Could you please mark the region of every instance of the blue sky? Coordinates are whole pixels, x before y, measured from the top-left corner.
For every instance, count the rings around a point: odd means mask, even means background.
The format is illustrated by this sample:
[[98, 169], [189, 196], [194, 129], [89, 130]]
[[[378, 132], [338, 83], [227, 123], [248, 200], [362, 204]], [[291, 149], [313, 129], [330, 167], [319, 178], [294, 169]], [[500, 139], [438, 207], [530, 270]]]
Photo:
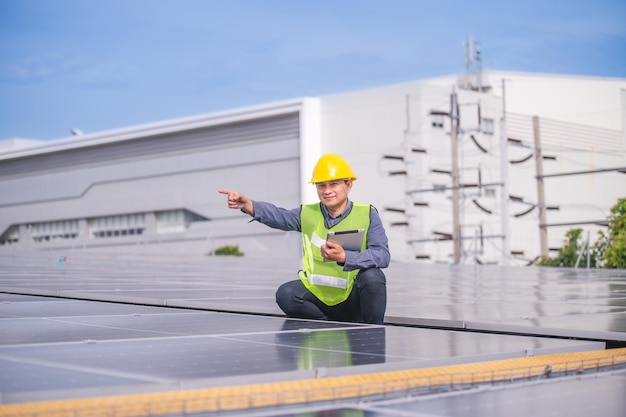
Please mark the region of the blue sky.
[[88, 133], [293, 98], [338, 93], [465, 71], [462, 42], [471, 34], [481, 45], [484, 69], [626, 78], [626, 0], [519, 1], [315, 0], [0, 0], [0, 138], [56, 139], [69, 136], [73, 127]]

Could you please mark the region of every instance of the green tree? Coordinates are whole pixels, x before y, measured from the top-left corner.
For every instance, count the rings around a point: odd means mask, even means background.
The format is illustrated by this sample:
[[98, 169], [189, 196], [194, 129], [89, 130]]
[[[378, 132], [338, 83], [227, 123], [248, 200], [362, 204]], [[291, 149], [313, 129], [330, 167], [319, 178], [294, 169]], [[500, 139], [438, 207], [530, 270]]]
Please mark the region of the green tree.
[[607, 235], [601, 231], [599, 233], [599, 238], [594, 247], [594, 251], [598, 259], [601, 266], [607, 268], [615, 268], [626, 269], [626, 198], [620, 198], [617, 202], [611, 209], [611, 213], [608, 218], [609, 223]]
[[[575, 266], [581, 251], [584, 250], [585, 245], [583, 239], [581, 238], [583, 230], [579, 228], [567, 230], [564, 246], [559, 249], [558, 254], [555, 258], [544, 256], [543, 255], [537, 263], [537, 266], [568, 267], [573, 267]], [[596, 254], [592, 251], [590, 254], [590, 267], [596, 267]], [[588, 247], [583, 254], [584, 257], [589, 249]]]

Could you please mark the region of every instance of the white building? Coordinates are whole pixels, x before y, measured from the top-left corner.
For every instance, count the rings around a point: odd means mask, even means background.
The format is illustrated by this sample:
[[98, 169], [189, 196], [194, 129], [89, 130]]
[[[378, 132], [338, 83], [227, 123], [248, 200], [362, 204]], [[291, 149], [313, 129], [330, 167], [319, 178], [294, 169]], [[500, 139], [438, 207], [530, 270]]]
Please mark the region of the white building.
[[[618, 198], [626, 196], [626, 176], [616, 169], [626, 169], [626, 79], [614, 79], [485, 71], [470, 87], [466, 77], [450, 76], [327, 96], [293, 100], [84, 135], [19, 147], [0, 147], [0, 250], [44, 249], [65, 252], [75, 250], [144, 251], [203, 255], [223, 245], [237, 245], [246, 256], [280, 257], [300, 255], [299, 235], [267, 228], [226, 207], [225, 197], [217, 193], [218, 188], [235, 189], [253, 198], [291, 208], [317, 199], [314, 187], [307, 183], [319, 154], [332, 152], [344, 155], [358, 176], [350, 198], [374, 204], [381, 214], [388, 233], [394, 262], [454, 262], [454, 218], [458, 219], [461, 247], [456, 253], [464, 263], [527, 264], [545, 250], [561, 247], [566, 231], [578, 226], [595, 236], [598, 221], [604, 221]], [[451, 104], [453, 91], [458, 101], [457, 164], [453, 164]], [[454, 210], [453, 171], [458, 172], [458, 210]], [[538, 168], [543, 171], [544, 204], [538, 192]]]

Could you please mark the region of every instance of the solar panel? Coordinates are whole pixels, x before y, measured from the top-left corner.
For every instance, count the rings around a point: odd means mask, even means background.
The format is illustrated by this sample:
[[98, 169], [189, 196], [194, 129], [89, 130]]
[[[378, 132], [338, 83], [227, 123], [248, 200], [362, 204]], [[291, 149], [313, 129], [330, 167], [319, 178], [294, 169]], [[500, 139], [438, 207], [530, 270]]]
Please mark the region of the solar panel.
[[[268, 381], [403, 370], [565, 352], [603, 349], [606, 341], [626, 341], [626, 272], [546, 269], [394, 264], [386, 270], [389, 300], [385, 326], [287, 319], [274, 303], [274, 290], [283, 282], [296, 278], [297, 265], [279, 264], [262, 259], [176, 258], [148, 255], [74, 254], [59, 268], [53, 256], [33, 253], [0, 257], [0, 388], [4, 403], [179, 390], [183, 387], [208, 387]], [[393, 407], [378, 408], [356, 407], [368, 415], [387, 415]], [[477, 408], [483, 416], [491, 411]], [[506, 401], [495, 396], [494, 403]]]

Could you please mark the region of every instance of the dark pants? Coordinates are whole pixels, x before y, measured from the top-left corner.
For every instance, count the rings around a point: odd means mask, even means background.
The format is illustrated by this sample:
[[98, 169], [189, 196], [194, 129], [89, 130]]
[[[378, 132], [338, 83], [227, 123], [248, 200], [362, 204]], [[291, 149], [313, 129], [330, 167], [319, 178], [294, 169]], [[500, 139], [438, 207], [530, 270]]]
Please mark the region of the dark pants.
[[328, 306], [321, 301], [308, 290], [300, 280], [290, 281], [280, 286], [276, 293], [276, 301], [279, 306], [288, 317], [297, 318], [371, 323], [382, 325], [386, 308], [386, 279], [384, 273], [378, 267], [359, 271], [352, 290], [347, 300], [334, 306]]

